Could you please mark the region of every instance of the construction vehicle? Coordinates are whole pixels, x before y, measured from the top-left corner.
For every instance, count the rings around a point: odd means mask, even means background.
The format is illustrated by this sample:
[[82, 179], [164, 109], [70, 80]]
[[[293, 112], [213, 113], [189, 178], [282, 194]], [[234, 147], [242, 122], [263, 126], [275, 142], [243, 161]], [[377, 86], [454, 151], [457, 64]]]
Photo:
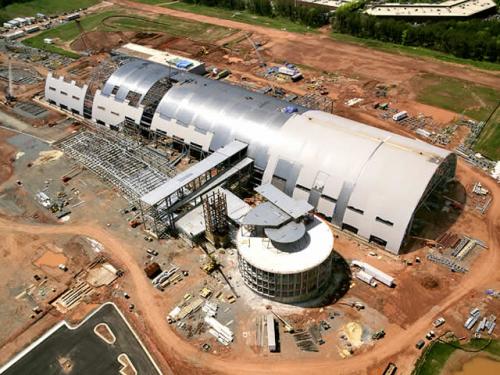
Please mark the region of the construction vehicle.
[[420, 340], [416, 343], [415, 347], [420, 350], [421, 349], [425, 346], [425, 342], [424, 340]]
[[434, 327], [439, 327], [445, 323], [445, 319], [442, 317], [440, 317], [433, 322]]
[[152, 256], [157, 256], [159, 255], [158, 251], [157, 251], [153, 249], [148, 249], [146, 250], [147, 254], [148, 254]]
[[140, 219], [135, 218], [131, 220], [130, 220], [128, 224], [131, 228], [135, 228], [143, 223], [139, 220]]
[[207, 254], [208, 259], [201, 267], [201, 269], [209, 275], [219, 268], [219, 265], [213, 256], [207, 252], [206, 254]]
[[294, 333], [295, 331], [292, 325], [274, 311], [271, 311], [276, 317], [279, 321], [281, 321], [284, 327], [285, 332], [290, 333]]
[[352, 307], [359, 311], [365, 308], [364, 304], [358, 301], [354, 301], [356, 302], [342, 302], [338, 303], [340, 304]]
[[206, 287], [205, 287], [201, 289], [199, 294], [200, 296], [201, 297], [207, 299], [212, 294], [212, 290]]
[[217, 73], [215, 77], [216, 80], [220, 80], [230, 75], [231, 72], [227, 69], [223, 69], [223, 70]]
[[385, 336], [385, 331], [382, 329], [379, 330], [372, 335], [372, 339], [374, 340], [378, 340], [384, 338]]
[[78, 175], [83, 171], [83, 168], [82, 168], [78, 166], [76, 167], [74, 167], [66, 173], [61, 176], [61, 181], [64, 183], [66, 183]]

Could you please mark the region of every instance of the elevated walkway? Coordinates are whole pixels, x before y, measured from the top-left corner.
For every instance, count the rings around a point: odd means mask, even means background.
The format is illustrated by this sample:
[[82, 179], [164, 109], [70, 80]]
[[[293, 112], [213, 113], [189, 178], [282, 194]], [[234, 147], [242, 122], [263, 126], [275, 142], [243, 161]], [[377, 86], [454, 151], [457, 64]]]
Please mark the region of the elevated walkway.
[[246, 157], [247, 144], [238, 141], [234, 141], [219, 149], [195, 165], [174, 177], [140, 198], [140, 202], [146, 228], [160, 238], [169, 228], [174, 229], [174, 223], [186, 213], [185, 205], [197, 206], [202, 196], [217, 187], [222, 185], [234, 177], [251, 170], [253, 165], [253, 159]]

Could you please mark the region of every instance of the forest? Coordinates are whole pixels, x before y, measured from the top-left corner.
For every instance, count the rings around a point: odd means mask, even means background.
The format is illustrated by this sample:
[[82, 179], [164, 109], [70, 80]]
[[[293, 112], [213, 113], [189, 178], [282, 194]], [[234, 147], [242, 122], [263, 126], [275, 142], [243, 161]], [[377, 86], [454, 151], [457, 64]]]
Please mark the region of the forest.
[[258, 15], [270, 17], [281, 17], [315, 28], [328, 24], [329, 20], [328, 11], [326, 8], [319, 6], [296, 5], [294, 0], [206, 0], [181, 0], [187, 3], [224, 8], [234, 10], [245, 10]]
[[349, 34], [357, 37], [373, 39], [404, 45], [423, 47], [451, 54], [457, 57], [494, 62], [500, 62], [500, 22], [496, 20], [485, 20], [481, 19], [428, 21], [419, 23], [389, 18], [381, 18], [367, 15], [362, 12], [366, 3], [362, 1], [345, 5], [337, 9], [331, 20], [333, 31], [340, 33]]

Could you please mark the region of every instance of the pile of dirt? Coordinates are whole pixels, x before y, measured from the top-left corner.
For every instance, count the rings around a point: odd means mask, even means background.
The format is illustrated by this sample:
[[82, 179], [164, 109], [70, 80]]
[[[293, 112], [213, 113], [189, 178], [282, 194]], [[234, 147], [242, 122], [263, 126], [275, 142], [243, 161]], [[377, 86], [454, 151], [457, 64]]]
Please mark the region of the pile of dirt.
[[136, 32], [112, 32], [90, 31], [74, 40], [70, 45], [71, 49], [75, 51], [86, 51], [88, 48], [94, 52], [108, 52], [117, 47], [130, 41], [135, 36]]
[[431, 275], [427, 275], [420, 280], [421, 285], [425, 288], [430, 290], [438, 288], [440, 285], [439, 280], [432, 276]]

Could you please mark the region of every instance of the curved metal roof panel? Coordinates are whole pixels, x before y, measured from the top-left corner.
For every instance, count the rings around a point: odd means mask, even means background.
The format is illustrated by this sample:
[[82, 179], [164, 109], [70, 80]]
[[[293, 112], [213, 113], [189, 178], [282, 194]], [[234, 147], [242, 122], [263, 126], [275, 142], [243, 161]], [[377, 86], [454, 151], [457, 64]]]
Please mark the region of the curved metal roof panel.
[[141, 101], [152, 86], [159, 80], [170, 75], [171, 71], [168, 67], [158, 64], [137, 59], [134, 59], [118, 68], [109, 78], [102, 89], [102, 94], [108, 96], [112, 93], [114, 87], [118, 86], [119, 88], [115, 95], [116, 100], [123, 101], [131, 90], [141, 95]]
[[[303, 167], [296, 183], [309, 189], [313, 188], [321, 173], [322, 193], [336, 200], [335, 211], [323, 213], [334, 218], [335, 223], [339, 225], [346, 223], [359, 229], [358, 234], [366, 238], [374, 235], [387, 241], [389, 249], [399, 249], [409, 224], [418, 205], [430, 181], [443, 161], [450, 156], [450, 152], [417, 140], [407, 138], [334, 115], [318, 111], [308, 111], [302, 115], [293, 117], [281, 129], [271, 147], [271, 160], [282, 159], [302, 162]], [[271, 180], [273, 171], [265, 171], [264, 182]], [[377, 217], [392, 223], [392, 227], [382, 223]]]
[[[289, 103], [267, 96], [249, 91], [243, 88], [191, 75], [191, 79], [173, 86], [167, 93], [159, 104], [157, 111], [162, 117], [174, 118], [185, 124], [191, 124], [198, 128], [215, 133], [209, 148], [216, 149], [235, 139], [245, 142], [249, 144], [249, 156], [253, 158], [259, 167], [265, 168], [267, 162], [268, 144], [270, 139], [275, 136], [275, 131], [293, 116], [282, 111]], [[299, 112], [303, 112], [307, 109], [299, 107]]]

